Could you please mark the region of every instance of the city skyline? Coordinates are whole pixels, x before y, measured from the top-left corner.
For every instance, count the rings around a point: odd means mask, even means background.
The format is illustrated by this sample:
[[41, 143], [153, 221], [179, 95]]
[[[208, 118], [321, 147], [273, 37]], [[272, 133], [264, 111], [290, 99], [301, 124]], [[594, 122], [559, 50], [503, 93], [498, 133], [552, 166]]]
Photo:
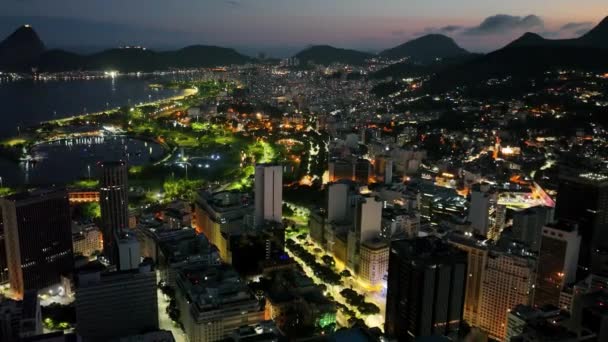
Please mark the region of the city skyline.
[[585, 6], [557, 0], [549, 9], [538, 1], [512, 1], [507, 4], [488, 3], [479, 5], [474, 1], [449, 1], [440, 5], [416, 3], [406, 4], [392, 0], [387, 0], [377, 3], [361, 2], [345, 4], [343, 0], [298, 2], [273, 0], [253, 1], [222, 1], [196, 2], [191, 0], [164, 4], [147, 1], [143, 12], [141, 1], [131, 1], [116, 7], [112, 1], [90, 1], [83, 3], [70, 0], [62, 0], [51, 3], [32, 1], [23, 2], [11, 1], [0, 5], [3, 18], [0, 28], [0, 34], [7, 35], [19, 24], [32, 24], [52, 47], [65, 47], [94, 50], [124, 44], [139, 44], [158, 49], [180, 47], [193, 44], [208, 44], [234, 47], [252, 54], [261, 51], [283, 57], [309, 45], [326, 44], [369, 51], [377, 51], [429, 33], [443, 33], [453, 38], [463, 47], [474, 52], [486, 52], [499, 48], [528, 31], [538, 33], [548, 38], [571, 38], [582, 34], [606, 16], [600, 0], [586, 0]]

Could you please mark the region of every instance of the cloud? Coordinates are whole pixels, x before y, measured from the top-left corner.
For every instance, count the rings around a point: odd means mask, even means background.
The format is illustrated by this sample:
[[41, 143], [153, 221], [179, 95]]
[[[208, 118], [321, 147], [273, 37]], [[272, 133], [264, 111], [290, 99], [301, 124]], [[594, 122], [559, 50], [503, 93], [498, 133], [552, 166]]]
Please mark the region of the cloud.
[[506, 34], [521, 31], [542, 30], [544, 27], [544, 21], [539, 17], [535, 15], [530, 15], [523, 17], [500, 14], [486, 18], [479, 26], [468, 28], [463, 33], [467, 35], [483, 35]]
[[585, 34], [591, 30], [594, 26], [594, 23], [590, 22], [571, 22], [573, 23], [568, 23], [562, 26], [559, 31], [561, 35], [567, 35], [580, 36]]
[[454, 25], [447, 25], [449, 26], [445, 26], [438, 29], [438, 32], [445, 33], [451, 33], [459, 31], [463, 29], [463, 27], [462, 26]]
[[239, 0], [225, 0], [225, 3], [231, 6], [237, 7], [242, 5], [242, 2]]

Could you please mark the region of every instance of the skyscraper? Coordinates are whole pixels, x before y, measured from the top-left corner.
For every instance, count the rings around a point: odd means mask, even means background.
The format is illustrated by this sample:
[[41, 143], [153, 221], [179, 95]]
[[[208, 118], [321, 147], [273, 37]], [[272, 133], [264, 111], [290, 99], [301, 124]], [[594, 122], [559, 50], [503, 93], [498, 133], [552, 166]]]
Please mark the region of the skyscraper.
[[462, 319], [466, 284], [467, 264], [467, 253], [456, 248], [436, 238], [428, 237], [395, 241], [391, 245], [389, 260], [388, 285], [385, 326], [385, 332], [391, 337], [401, 341], [413, 341], [416, 337], [436, 335], [452, 336], [458, 332]]
[[548, 225], [543, 228], [539, 255], [534, 304], [538, 306], [549, 304], [559, 307], [559, 300], [561, 292], [565, 284], [573, 282], [576, 278], [577, 263], [578, 259], [581, 240], [576, 223], [560, 222]]
[[456, 231], [449, 234], [448, 241], [459, 249], [467, 252], [468, 258], [468, 272], [466, 286], [463, 318], [470, 324], [474, 326], [478, 326], [480, 305], [481, 304], [482, 281], [484, 278], [488, 256], [488, 246], [485, 242], [485, 237], [477, 236], [470, 234], [466, 234]]
[[[555, 214], [556, 220], [565, 220], [577, 222], [581, 238], [579, 264], [583, 269], [591, 266], [592, 260], [608, 250], [608, 176], [603, 174], [587, 173], [582, 173], [574, 176], [568, 175], [562, 175], [559, 183]], [[592, 270], [592, 273], [601, 273], [608, 274], [608, 269]], [[600, 267], [603, 263], [597, 263]]]
[[263, 225], [263, 221], [282, 222], [282, 187], [283, 173], [282, 166], [273, 164], [258, 164], [255, 169], [255, 212], [254, 223], [257, 227]]
[[544, 226], [552, 221], [553, 213], [553, 207], [537, 206], [513, 213], [513, 227], [512, 229], [514, 238], [525, 243], [531, 250], [537, 252], [540, 246], [540, 242], [542, 235], [542, 229]]
[[471, 204], [469, 211], [468, 219], [471, 223], [471, 227], [477, 231], [481, 235], [487, 236], [490, 230], [492, 223], [494, 213], [495, 215], [497, 200], [497, 192], [487, 184], [475, 184], [472, 189], [471, 194]]
[[60, 283], [61, 276], [71, 275], [73, 267], [73, 261], [71, 221], [67, 191], [52, 188], [17, 194], [0, 199], [0, 206], [2, 210], [6, 247], [7, 262], [11, 288], [21, 298], [26, 290], [39, 290]]
[[382, 208], [383, 202], [373, 197], [360, 197], [357, 203], [354, 223], [349, 230], [347, 237], [347, 263], [349, 267], [357, 273], [359, 273], [359, 267], [361, 260], [361, 246], [364, 242], [369, 241], [380, 236], [382, 224]]
[[535, 283], [536, 265], [535, 258], [522, 254], [514, 253], [522, 250], [520, 245], [512, 250], [493, 250], [489, 253], [482, 283], [480, 304], [477, 325], [493, 339], [503, 341], [507, 332], [508, 312], [518, 304], [531, 304], [533, 297], [533, 288]]
[[101, 170], [100, 189], [100, 200], [103, 242], [105, 255], [112, 265], [117, 262], [118, 252], [116, 245], [116, 240], [120, 233], [128, 228], [128, 182], [127, 184], [128, 172], [126, 162], [122, 161], [117, 161], [113, 162], [104, 162], [99, 164]]
[[157, 330], [159, 325], [158, 318], [157, 287], [156, 274], [149, 265], [142, 265], [137, 269], [124, 271], [103, 273], [99, 270], [89, 266], [78, 275], [75, 305], [77, 321], [77, 332], [87, 341], [107, 341], [117, 338]]

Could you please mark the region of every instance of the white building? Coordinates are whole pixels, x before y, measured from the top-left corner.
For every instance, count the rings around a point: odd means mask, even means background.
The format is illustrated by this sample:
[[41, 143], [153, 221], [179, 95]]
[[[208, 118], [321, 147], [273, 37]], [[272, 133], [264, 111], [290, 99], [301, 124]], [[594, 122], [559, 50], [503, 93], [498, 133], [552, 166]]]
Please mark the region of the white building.
[[361, 245], [361, 258], [359, 268], [359, 276], [364, 280], [368, 282], [372, 285], [377, 285], [381, 283], [388, 269], [389, 247], [386, 243], [378, 239], [366, 241]]
[[282, 199], [283, 171], [282, 166], [270, 164], [258, 164], [255, 169], [255, 215], [254, 217], [256, 226], [262, 225], [264, 221], [282, 222]]
[[257, 299], [252, 296], [245, 282], [241, 280], [237, 272], [228, 265], [206, 267], [202, 266], [184, 267], [179, 273], [177, 279], [176, 298], [185, 332], [189, 342], [209, 342], [221, 340], [229, 335], [236, 329], [242, 326], [257, 324], [264, 320], [264, 313]]
[[471, 204], [469, 209], [468, 220], [471, 224], [472, 228], [477, 231], [480, 235], [487, 236], [493, 223], [493, 218], [495, 217], [497, 200], [497, 192], [492, 189], [489, 184], [476, 184], [471, 191]]
[[134, 234], [130, 235], [125, 234], [121, 238], [117, 239], [118, 251], [119, 252], [117, 265], [119, 270], [123, 271], [137, 269], [141, 261], [140, 247], [139, 243]]
[[382, 221], [382, 212], [383, 202], [375, 199], [374, 197], [361, 197], [357, 205], [357, 209], [355, 215], [355, 222], [348, 234], [347, 239], [347, 266], [358, 273], [361, 255], [361, 244], [365, 241], [372, 240], [380, 236]]

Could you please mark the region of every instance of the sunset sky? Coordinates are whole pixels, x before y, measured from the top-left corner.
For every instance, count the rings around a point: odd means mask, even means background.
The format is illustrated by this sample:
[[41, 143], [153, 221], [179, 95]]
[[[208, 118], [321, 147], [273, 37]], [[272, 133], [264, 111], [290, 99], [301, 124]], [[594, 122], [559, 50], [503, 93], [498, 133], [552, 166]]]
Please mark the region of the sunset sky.
[[536, 32], [548, 37], [572, 37], [584, 33], [608, 14], [607, 0], [432, 0], [187, 0], [2, 0], [0, 4], [0, 34], [5, 37], [20, 24], [28, 23], [34, 26], [47, 44], [56, 47], [104, 47], [122, 44], [138, 44], [160, 48], [177, 47], [194, 43], [220, 45], [240, 48], [280, 50], [295, 49], [314, 44], [324, 44], [368, 50], [377, 50], [389, 47], [426, 33], [437, 32], [451, 36], [464, 47], [473, 51], [487, 51], [498, 48], [526, 31]]

